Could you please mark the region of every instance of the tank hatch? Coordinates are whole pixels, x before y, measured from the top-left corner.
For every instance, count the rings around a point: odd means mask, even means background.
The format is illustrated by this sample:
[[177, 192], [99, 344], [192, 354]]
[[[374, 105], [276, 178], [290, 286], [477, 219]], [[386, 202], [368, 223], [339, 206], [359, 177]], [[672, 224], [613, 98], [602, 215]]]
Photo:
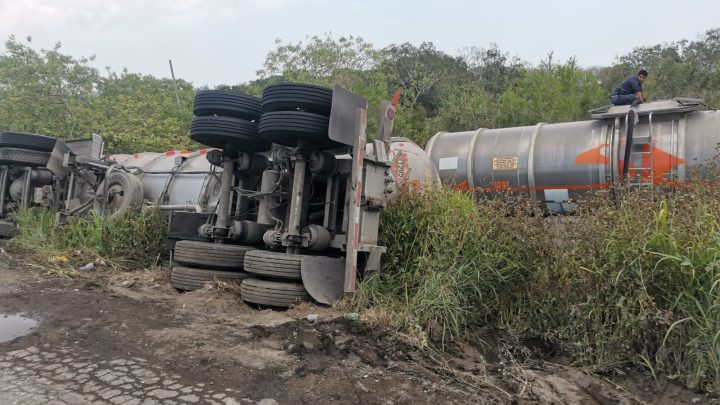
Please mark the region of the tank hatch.
[[[638, 115], [646, 115], [652, 113], [655, 115], [661, 114], [680, 113], [702, 110], [705, 106], [704, 101], [700, 99], [686, 98], [675, 98], [668, 100], [661, 100], [639, 104], [635, 109]], [[592, 119], [601, 119], [619, 117], [623, 117], [627, 115], [630, 110], [631, 106], [627, 105], [621, 106], [607, 106], [590, 111]]]

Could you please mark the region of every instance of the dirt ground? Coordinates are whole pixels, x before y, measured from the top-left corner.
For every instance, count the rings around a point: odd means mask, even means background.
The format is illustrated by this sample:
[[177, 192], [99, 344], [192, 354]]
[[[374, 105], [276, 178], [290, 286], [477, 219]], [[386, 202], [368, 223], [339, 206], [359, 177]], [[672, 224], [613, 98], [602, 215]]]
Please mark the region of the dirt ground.
[[[340, 312], [306, 303], [285, 312], [247, 306], [230, 290], [216, 287], [182, 294], [170, 288], [168, 271], [123, 273], [100, 270], [81, 278], [69, 279], [47, 274], [42, 268], [22, 264], [18, 259], [0, 250], [0, 314], [22, 314], [40, 322], [30, 334], [0, 345], [0, 404], [173, 404], [196, 403], [223, 404], [455, 404], [460, 403], [631, 404], [718, 403], [702, 394], [690, 392], [668, 382], [656, 382], [640, 374], [613, 380], [589, 375], [570, 365], [560, 356], [550, 362], [531, 359], [528, 348], [509, 345], [501, 331], [479, 331], [482, 347], [461, 344], [445, 354], [415, 348], [395, 332], [364, 323], [344, 320]], [[310, 322], [305, 317], [317, 313], [319, 322]]]

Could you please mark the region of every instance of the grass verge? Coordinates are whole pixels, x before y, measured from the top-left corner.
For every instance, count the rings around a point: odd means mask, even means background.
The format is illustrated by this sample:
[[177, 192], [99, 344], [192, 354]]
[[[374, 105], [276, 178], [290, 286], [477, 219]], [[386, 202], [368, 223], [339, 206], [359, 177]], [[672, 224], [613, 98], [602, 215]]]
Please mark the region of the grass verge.
[[447, 190], [423, 195], [404, 195], [384, 213], [380, 240], [389, 250], [382, 270], [366, 278], [349, 304], [416, 337], [419, 342], [445, 343], [462, 338], [476, 325], [498, 325], [520, 336], [540, 337], [572, 355], [574, 362], [599, 373], [640, 368], [676, 379], [690, 387], [718, 393], [720, 385], [720, 191], [706, 184], [688, 184], [682, 193], [666, 194], [632, 191], [622, 192], [617, 203], [602, 195], [591, 199], [573, 216], [544, 218], [534, 213], [527, 201], [504, 198], [490, 199]]
[[66, 275], [72, 275], [78, 267], [101, 258], [111, 268], [126, 270], [142, 269], [157, 264], [163, 252], [167, 229], [166, 217], [160, 212], [155, 210], [145, 210], [133, 212], [116, 219], [96, 214], [72, 218], [68, 224], [61, 226], [55, 226], [55, 212], [47, 210], [37, 211], [26, 210], [19, 213], [17, 219], [19, 234], [8, 242], [12, 249], [23, 251], [25, 255], [31, 255], [39, 262], [47, 264], [52, 271]]

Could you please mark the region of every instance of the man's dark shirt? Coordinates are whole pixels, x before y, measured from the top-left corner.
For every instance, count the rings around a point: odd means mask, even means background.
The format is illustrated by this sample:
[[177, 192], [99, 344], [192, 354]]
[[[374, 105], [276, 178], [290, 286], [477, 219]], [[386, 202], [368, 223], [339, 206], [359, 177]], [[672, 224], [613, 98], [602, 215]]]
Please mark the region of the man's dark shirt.
[[635, 75], [629, 77], [621, 83], [615, 88], [611, 94], [611, 96], [620, 95], [627, 95], [634, 94], [638, 92], [642, 91], [642, 85], [637, 76]]

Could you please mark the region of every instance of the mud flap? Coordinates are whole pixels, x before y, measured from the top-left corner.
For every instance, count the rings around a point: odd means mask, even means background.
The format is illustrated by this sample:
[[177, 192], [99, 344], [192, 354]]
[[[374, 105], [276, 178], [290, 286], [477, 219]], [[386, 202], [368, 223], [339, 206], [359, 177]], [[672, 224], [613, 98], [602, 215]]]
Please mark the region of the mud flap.
[[313, 299], [322, 304], [331, 305], [342, 297], [344, 292], [344, 281], [345, 259], [322, 256], [312, 256], [304, 255], [301, 260], [301, 274], [303, 285]]
[[15, 224], [11, 222], [0, 220], [0, 238], [11, 238], [15, 236], [17, 232], [17, 229]]
[[69, 174], [68, 163], [69, 154], [71, 150], [64, 141], [58, 139], [56, 142], [46, 167], [49, 170], [55, 175], [61, 178], [65, 178]]

